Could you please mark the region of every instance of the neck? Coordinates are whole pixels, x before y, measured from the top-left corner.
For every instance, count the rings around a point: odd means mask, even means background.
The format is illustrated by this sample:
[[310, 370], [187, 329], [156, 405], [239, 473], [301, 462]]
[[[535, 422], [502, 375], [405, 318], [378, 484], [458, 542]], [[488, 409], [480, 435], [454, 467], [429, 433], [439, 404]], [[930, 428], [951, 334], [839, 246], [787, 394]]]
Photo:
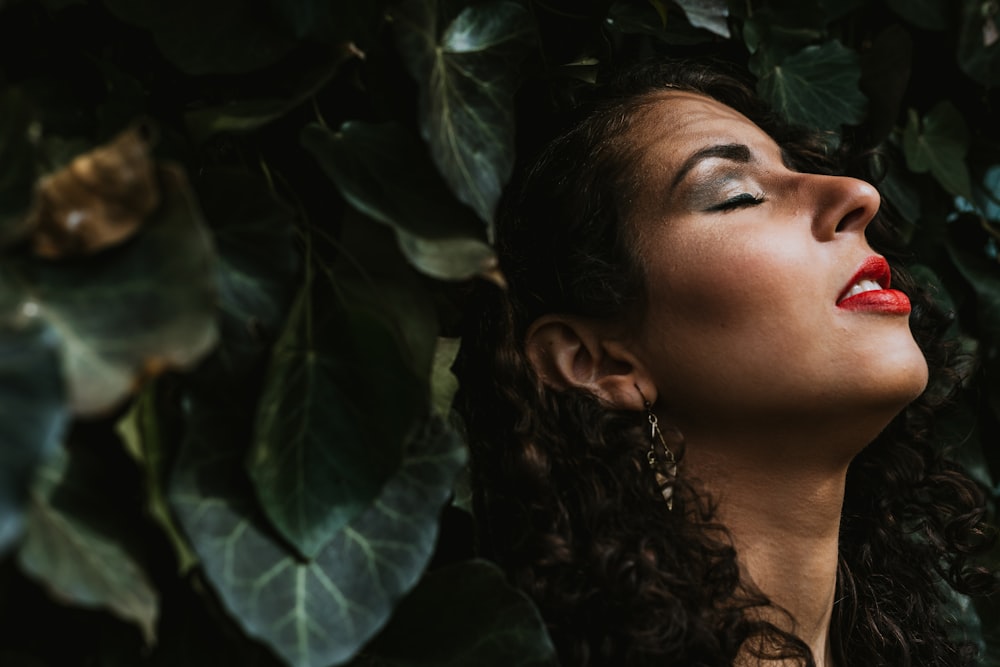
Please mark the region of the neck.
[[[831, 667], [830, 625], [835, 594], [838, 562], [838, 539], [847, 467], [849, 457], [817, 463], [814, 456], [802, 456], [806, 449], [790, 450], [784, 456], [776, 456], [774, 444], [761, 448], [751, 446], [744, 440], [737, 446], [725, 447], [689, 439], [683, 473], [700, 480], [718, 504], [717, 520], [730, 530], [744, 579], [769, 597], [774, 606], [760, 611], [761, 618], [801, 638], [812, 650], [817, 667]], [[756, 665], [751, 660], [739, 664]]]

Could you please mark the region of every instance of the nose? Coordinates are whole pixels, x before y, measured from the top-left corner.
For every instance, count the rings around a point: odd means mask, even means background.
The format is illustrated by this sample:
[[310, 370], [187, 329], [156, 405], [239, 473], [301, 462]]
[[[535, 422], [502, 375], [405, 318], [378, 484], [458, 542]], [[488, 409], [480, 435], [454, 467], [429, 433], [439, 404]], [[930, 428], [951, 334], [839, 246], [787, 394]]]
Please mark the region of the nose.
[[843, 176], [811, 175], [810, 181], [804, 190], [814, 198], [813, 232], [818, 240], [833, 240], [838, 234], [854, 232], [862, 234], [879, 210], [881, 199], [877, 189], [869, 183], [862, 180]]

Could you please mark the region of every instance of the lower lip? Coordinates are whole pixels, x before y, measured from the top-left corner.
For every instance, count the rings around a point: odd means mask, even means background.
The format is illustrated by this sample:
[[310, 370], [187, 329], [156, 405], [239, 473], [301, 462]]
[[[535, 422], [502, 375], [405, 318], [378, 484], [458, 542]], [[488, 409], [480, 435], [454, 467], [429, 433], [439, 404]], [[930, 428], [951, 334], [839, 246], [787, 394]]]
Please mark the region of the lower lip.
[[863, 311], [905, 315], [910, 313], [911, 305], [907, 295], [897, 290], [885, 289], [863, 292], [845, 299], [836, 305], [840, 308], [853, 311]]

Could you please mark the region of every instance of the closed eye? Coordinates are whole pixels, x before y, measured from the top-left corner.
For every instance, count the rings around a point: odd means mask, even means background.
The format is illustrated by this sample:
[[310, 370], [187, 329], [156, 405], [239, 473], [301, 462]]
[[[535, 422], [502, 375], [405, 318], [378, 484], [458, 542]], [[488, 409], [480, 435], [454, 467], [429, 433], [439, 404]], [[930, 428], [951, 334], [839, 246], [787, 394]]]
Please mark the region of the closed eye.
[[741, 193], [718, 204], [711, 206], [706, 210], [710, 212], [725, 212], [741, 208], [756, 206], [764, 202], [766, 197], [762, 194]]

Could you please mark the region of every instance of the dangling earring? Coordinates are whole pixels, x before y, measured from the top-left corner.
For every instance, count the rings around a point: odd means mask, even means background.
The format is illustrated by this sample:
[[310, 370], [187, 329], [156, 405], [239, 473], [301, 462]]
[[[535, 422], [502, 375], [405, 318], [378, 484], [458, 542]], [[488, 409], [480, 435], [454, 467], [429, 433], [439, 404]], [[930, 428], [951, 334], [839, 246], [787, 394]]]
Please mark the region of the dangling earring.
[[[669, 511], [673, 510], [673, 487], [670, 483], [676, 476], [678, 467], [675, 455], [669, 448], [659, 427], [658, 418], [652, 410], [652, 406], [637, 385], [635, 385], [643, 401], [647, 419], [650, 425], [650, 447], [647, 453], [647, 460], [654, 473], [657, 485], [667, 505]], [[661, 461], [657, 454], [657, 443], [664, 453]]]

